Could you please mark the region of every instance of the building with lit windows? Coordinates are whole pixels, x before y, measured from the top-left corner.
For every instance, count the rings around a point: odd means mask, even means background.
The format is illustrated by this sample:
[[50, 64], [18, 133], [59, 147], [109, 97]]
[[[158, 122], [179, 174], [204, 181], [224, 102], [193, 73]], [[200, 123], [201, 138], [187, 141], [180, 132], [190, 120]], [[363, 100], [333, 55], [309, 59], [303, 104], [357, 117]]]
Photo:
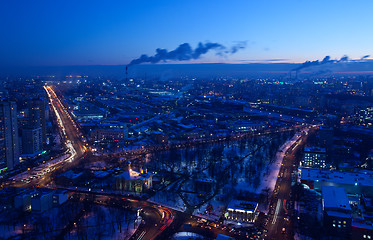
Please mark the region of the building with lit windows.
[[27, 128], [27, 127], [22, 129], [22, 154], [25, 155], [34, 156], [42, 152], [42, 148], [43, 144], [42, 139], [42, 129], [39, 127], [31, 127]]
[[325, 168], [327, 167], [326, 158], [326, 152], [325, 148], [315, 147], [305, 147], [304, 150], [304, 156], [301, 163], [302, 163], [302, 167], [319, 168]]
[[359, 111], [358, 116], [359, 114], [359, 120], [360, 124], [369, 127], [373, 127], [373, 107], [370, 107], [363, 109]]
[[345, 237], [351, 233], [352, 219], [352, 210], [350, 206], [348, 198], [344, 189], [340, 187], [324, 186], [322, 189], [322, 203], [323, 211], [324, 225], [330, 235]]
[[29, 117], [29, 126], [35, 128], [40, 128], [41, 130], [40, 138], [40, 142], [45, 144], [46, 140], [46, 110], [44, 101], [40, 99], [32, 99], [28, 101]]
[[351, 239], [358, 240], [369, 240], [373, 239], [373, 227], [371, 222], [364, 221], [366, 220], [362, 218], [354, 218], [352, 222], [352, 235]]
[[16, 102], [8, 102], [4, 101], [0, 103], [0, 172], [13, 169], [15, 165], [19, 164], [19, 139], [18, 135], [17, 112]]
[[227, 220], [236, 222], [245, 223], [252, 223], [255, 221], [257, 208], [258, 208], [258, 204], [257, 202], [253, 202], [236, 200], [232, 200], [229, 204], [226, 211], [225, 216]]
[[90, 134], [93, 141], [106, 142], [121, 141], [126, 138], [128, 137], [128, 130], [126, 129], [95, 129], [97, 130], [93, 130]]
[[127, 167], [125, 171], [118, 175], [115, 179], [115, 189], [117, 190], [126, 191], [130, 192], [141, 193], [152, 187], [152, 180], [153, 174], [147, 172], [146, 169], [144, 172], [141, 167], [140, 173], [131, 169], [131, 165], [129, 161]]

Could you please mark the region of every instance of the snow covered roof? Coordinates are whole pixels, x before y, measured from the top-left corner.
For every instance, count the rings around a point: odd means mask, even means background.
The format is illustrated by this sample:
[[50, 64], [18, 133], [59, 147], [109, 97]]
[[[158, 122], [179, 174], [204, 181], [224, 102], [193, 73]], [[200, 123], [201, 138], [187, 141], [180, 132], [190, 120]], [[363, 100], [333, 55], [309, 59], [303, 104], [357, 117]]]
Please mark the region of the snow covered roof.
[[354, 228], [358, 228], [370, 230], [372, 231], [373, 229], [373, 227], [371, 223], [370, 224], [365, 221], [364, 219], [360, 219], [354, 218], [352, 222], [352, 227]]
[[189, 130], [194, 128], [195, 126], [191, 124], [187, 125], [183, 124], [178, 124], [178, 126], [184, 129], [185, 129]]
[[77, 178], [83, 174], [83, 172], [75, 173], [71, 170], [70, 170], [68, 171], [67, 171], [59, 175], [61, 178], [61, 176], [65, 177], [69, 179], [73, 179]]
[[134, 180], [139, 179], [143, 180], [148, 179], [154, 174], [150, 173], [144, 173], [142, 174], [136, 171], [132, 170], [128, 171], [127, 170], [117, 176], [117, 178], [126, 179], [130, 179]]
[[218, 234], [217, 238], [215, 239], [218, 240], [234, 240], [234, 238], [232, 237], [226, 236], [228, 235]]
[[196, 181], [200, 182], [211, 183], [214, 181], [211, 179], [196, 179]]
[[257, 202], [253, 202], [237, 200], [232, 200], [229, 204], [227, 208], [228, 211], [238, 211], [251, 212], [255, 212], [256, 208], [257, 208], [258, 204]]
[[361, 169], [356, 169], [355, 171], [351, 172], [332, 170], [325, 170], [309, 168], [301, 168], [301, 179], [308, 181], [320, 181], [337, 183], [351, 185], [373, 186], [373, 171]]
[[94, 171], [94, 176], [99, 178], [103, 178], [109, 175], [109, 173], [105, 171], [100, 170], [95, 172]]
[[308, 152], [319, 153], [324, 153], [326, 152], [325, 148], [315, 147], [305, 147], [304, 150], [304, 152]]
[[345, 188], [330, 186], [323, 186], [322, 189], [323, 204], [325, 209], [341, 210], [345, 212], [351, 212], [351, 209], [348, 198], [344, 189]]
[[137, 172], [132, 170], [128, 171], [125, 171], [117, 176], [119, 177], [117, 178], [128, 179], [139, 179], [139, 175], [141, 175]]

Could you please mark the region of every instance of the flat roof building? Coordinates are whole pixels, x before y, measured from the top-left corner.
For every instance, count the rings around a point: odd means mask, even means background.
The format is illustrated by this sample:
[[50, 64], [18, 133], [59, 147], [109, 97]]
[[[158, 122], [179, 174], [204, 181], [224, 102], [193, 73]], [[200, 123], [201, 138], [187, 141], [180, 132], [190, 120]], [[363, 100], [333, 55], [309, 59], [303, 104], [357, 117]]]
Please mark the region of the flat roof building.
[[330, 235], [339, 236], [349, 238], [348, 236], [351, 232], [352, 216], [352, 210], [350, 206], [348, 198], [344, 189], [340, 187], [328, 186], [324, 186], [322, 189], [322, 202], [324, 221], [324, 225]]
[[256, 214], [255, 216], [257, 210], [258, 204], [257, 202], [244, 201], [236, 200], [232, 200], [229, 204], [227, 208], [227, 211], [225, 215], [227, 220], [229, 220], [239, 222], [254, 223]]
[[307, 185], [312, 189], [316, 189], [321, 190], [323, 186], [330, 186], [341, 187], [345, 189], [348, 194], [363, 194], [369, 197], [373, 197], [373, 171], [362, 169], [357, 169], [352, 172], [333, 170], [326, 170], [310, 168], [303, 168], [303, 167], [299, 169], [299, 176], [300, 182]]
[[301, 163], [303, 167], [320, 168], [325, 168], [327, 167], [326, 160], [326, 152], [325, 148], [315, 147], [305, 147], [304, 150], [304, 156]]

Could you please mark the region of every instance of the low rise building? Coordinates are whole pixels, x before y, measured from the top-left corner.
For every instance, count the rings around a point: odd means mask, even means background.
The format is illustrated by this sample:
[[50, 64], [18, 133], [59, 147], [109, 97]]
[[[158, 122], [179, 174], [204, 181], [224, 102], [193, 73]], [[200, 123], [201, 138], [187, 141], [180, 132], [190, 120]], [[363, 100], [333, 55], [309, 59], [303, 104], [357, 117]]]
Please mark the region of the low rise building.
[[196, 179], [195, 184], [195, 191], [198, 193], [210, 193], [212, 190], [214, 181], [210, 179]]
[[31, 210], [34, 212], [43, 212], [52, 208], [53, 206], [53, 200], [54, 190], [46, 189], [38, 189], [31, 193]]
[[245, 122], [237, 121], [239, 122], [235, 122], [230, 125], [227, 126], [228, 130], [229, 130], [232, 132], [240, 133], [256, 131], [261, 129], [265, 128], [266, 124], [264, 123], [259, 123]]
[[357, 169], [351, 172], [334, 170], [327, 170], [308, 168], [299, 168], [299, 176], [300, 182], [307, 185], [312, 189], [321, 190], [323, 186], [330, 186], [341, 187], [345, 189], [346, 193], [351, 194], [363, 194], [368, 197], [373, 197], [373, 171], [361, 169]]
[[252, 223], [255, 221], [256, 217], [256, 212], [258, 207], [258, 203], [257, 202], [253, 202], [236, 200], [232, 200], [229, 204], [226, 211], [225, 216], [227, 220], [243, 223]]
[[59, 184], [67, 186], [70, 185], [74, 185], [81, 182], [84, 177], [84, 176], [83, 172], [81, 172], [75, 173], [72, 169], [61, 174], [56, 177], [56, 183]]
[[158, 131], [154, 131], [153, 134], [154, 141], [158, 144], [167, 144], [168, 142], [168, 135]]
[[96, 129], [91, 132], [91, 139], [94, 141], [106, 142], [121, 141], [126, 138], [128, 137], [128, 130], [126, 129]]
[[14, 199], [14, 207], [23, 211], [31, 211], [31, 195], [30, 191], [25, 191], [17, 195]]
[[352, 228], [351, 232], [352, 236], [351, 239], [356, 240], [366, 240], [373, 239], [373, 227], [371, 222], [369, 223], [363, 219], [354, 218], [352, 222]]
[[68, 200], [68, 192], [69, 191], [65, 190], [58, 189], [54, 191], [53, 198], [53, 206], [58, 206], [64, 203]]
[[4, 210], [8, 210], [14, 208], [18, 208], [22, 207], [23, 209], [27, 209], [26, 203], [24, 206], [23, 203], [27, 201], [22, 199], [22, 205], [20, 201], [20, 203], [16, 203], [18, 195], [27, 195], [28, 190], [27, 189], [12, 187], [7, 187], [9, 188], [4, 188], [0, 190], [0, 211]]
[[152, 178], [153, 174], [142, 171], [138, 172], [131, 169], [130, 161], [129, 163], [128, 161], [128, 165], [124, 172], [115, 177], [115, 189], [117, 190], [126, 191], [130, 192], [141, 193], [148, 189], [152, 188]]
[[352, 217], [352, 210], [350, 206], [348, 198], [344, 189], [340, 187], [328, 186], [324, 186], [322, 189], [322, 205], [323, 209], [324, 225], [330, 235], [345, 237], [351, 233]]

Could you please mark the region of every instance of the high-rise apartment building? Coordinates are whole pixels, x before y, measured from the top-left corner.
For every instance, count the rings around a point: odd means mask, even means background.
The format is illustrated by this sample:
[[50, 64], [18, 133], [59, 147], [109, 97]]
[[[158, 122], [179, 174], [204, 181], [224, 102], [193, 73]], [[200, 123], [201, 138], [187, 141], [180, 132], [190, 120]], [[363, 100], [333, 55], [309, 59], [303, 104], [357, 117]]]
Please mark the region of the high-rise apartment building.
[[0, 103], [0, 172], [9, 169], [9, 170], [13, 169], [15, 165], [19, 164], [19, 144], [18, 135], [17, 112], [16, 102], [10, 102], [4, 101]]
[[37, 128], [41, 127], [41, 142], [45, 144], [46, 140], [46, 123], [45, 108], [45, 104], [43, 100], [39, 99], [32, 99], [28, 101], [29, 117], [29, 126], [32, 127]]
[[41, 134], [42, 136], [42, 131], [40, 127], [33, 127], [31, 128], [23, 128], [22, 131], [22, 154], [27, 155], [34, 155], [40, 153], [42, 150], [43, 142], [42, 144], [42, 139]]

